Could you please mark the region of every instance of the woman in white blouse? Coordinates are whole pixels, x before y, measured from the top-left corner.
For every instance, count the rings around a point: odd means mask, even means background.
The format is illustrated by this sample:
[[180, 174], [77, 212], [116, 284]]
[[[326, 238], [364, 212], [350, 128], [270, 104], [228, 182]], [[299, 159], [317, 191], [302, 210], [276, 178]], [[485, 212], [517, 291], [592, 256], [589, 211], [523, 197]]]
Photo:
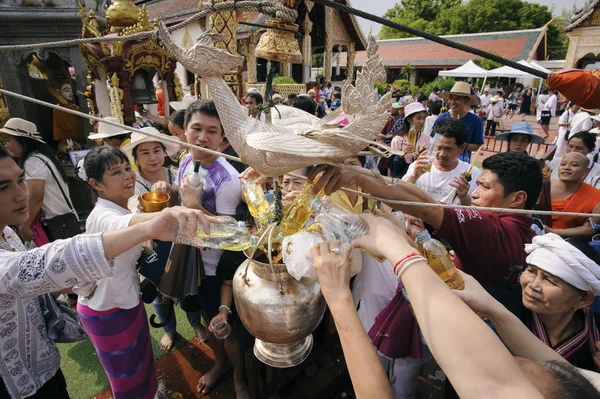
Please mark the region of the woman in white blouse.
[[38, 299], [39, 295], [77, 286], [76, 291], [83, 296], [93, 297], [95, 284], [98, 280], [112, 276], [122, 265], [114, 263], [111, 259], [149, 239], [172, 240], [174, 236], [174, 227], [178, 222], [186, 232], [188, 226], [193, 226], [195, 231], [198, 222], [202, 222], [206, 230], [211, 220], [200, 212], [183, 208], [172, 208], [137, 219], [136, 224], [120, 230], [81, 235], [27, 251], [19, 238], [9, 225], [21, 225], [29, 218], [28, 196], [24, 173], [4, 148], [0, 147], [0, 228], [2, 234], [0, 238], [0, 306], [3, 312], [0, 339], [0, 356], [3, 360], [0, 364], [0, 397], [47, 399], [64, 399], [69, 397], [63, 375], [60, 369], [60, 355], [55, 345], [48, 337]]

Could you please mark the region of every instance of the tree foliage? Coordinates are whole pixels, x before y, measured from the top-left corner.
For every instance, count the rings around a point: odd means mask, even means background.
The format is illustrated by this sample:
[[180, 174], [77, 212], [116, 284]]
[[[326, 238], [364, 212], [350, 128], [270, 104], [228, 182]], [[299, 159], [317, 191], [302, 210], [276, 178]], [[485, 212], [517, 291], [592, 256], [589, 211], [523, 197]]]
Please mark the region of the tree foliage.
[[[395, 22], [438, 35], [461, 34], [504, 31], [540, 28], [552, 20], [548, 30], [548, 45], [551, 58], [563, 56], [568, 44], [564, 29], [563, 18], [552, 19], [552, 11], [546, 6], [521, 0], [471, 0], [464, 2], [457, 0], [403, 0], [383, 15]], [[385, 26], [380, 30], [379, 39], [387, 39], [410, 37], [405, 33]]]

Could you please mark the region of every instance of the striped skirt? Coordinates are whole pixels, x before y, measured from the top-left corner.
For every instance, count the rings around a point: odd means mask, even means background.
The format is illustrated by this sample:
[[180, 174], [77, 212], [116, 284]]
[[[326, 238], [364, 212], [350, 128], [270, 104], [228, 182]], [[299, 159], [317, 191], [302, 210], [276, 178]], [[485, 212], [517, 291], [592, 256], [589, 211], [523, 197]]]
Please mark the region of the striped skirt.
[[124, 309], [116, 308], [105, 311], [96, 311], [78, 303], [77, 308], [80, 319], [91, 341], [95, 348], [99, 359], [108, 377], [114, 397], [116, 399], [154, 398], [157, 388], [157, 380], [154, 366], [152, 349], [147, 318], [144, 305], [141, 301], [139, 305], [131, 309]]

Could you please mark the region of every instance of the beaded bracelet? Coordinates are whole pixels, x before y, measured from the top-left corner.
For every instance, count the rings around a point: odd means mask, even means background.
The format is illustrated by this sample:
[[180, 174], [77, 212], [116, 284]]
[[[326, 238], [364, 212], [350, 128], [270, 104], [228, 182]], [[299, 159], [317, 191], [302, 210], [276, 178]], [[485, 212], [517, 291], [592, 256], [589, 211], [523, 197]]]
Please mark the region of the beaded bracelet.
[[422, 256], [418, 255], [418, 256], [411, 257], [405, 260], [400, 264], [398, 269], [396, 273], [395, 273], [398, 279], [400, 280], [402, 275], [405, 271], [406, 269], [412, 265], [421, 261], [426, 262], [426, 258]]
[[229, 312], [227, 313], [231, 315], [232, 313], [231, 309], [227, 306], [226, 305], [222, 305], [218, 307], [220, 308], [218, 309], [220, 313], [220, 311], [223, 307], [224, 308]]
[[400, 259], [401, 260], [397, 261], [393, 267], [394, 274], [395, 272], [396, 274], [396, 270], [401, 263], [410, 258], [417, 256], [421, 256], [420, 253], [416, 252], [413, 252]]

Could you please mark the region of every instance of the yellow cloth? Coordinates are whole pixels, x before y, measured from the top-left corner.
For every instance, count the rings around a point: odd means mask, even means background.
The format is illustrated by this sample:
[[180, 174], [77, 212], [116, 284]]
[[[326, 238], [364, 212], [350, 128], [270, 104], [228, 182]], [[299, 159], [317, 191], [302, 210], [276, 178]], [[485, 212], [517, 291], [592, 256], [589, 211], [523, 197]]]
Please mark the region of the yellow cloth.
[[[86, 143], [86, 138], [83, 126], [83, 120], [78, 116], [55, 109], [53, 112], [53, 136], [54, 140], [59, 141], [71, 139], [80, 143]], [[62, 107], [74, 110], [78, 110], [77, 106], [70, 104], [56, 104]]]
[[[129, 138], [127, 138], [127, 139], [123, 141], [119, 147], [121, 150], [127, 145], [131, 143], [131, 139]], [[134, 163], [131, 163], [130, 165], [132, 170], [135, 172], [139, 171], [138, 170], [138, 166]]]
[[[345, 191], [340, 190], [333, 193], [327, 198], [355, 214], [363, 213], [363, 203], [366, 197], [358, 196], [355, 206], [352, 206]], [[370, 210], [372, 213], [377, 207], [377, 201], [372, 199], [367, 199], [367, 203], [368, 205], [366, 209]], [[362, 193], [362, 190], [359, 186], [357, 190]]]

